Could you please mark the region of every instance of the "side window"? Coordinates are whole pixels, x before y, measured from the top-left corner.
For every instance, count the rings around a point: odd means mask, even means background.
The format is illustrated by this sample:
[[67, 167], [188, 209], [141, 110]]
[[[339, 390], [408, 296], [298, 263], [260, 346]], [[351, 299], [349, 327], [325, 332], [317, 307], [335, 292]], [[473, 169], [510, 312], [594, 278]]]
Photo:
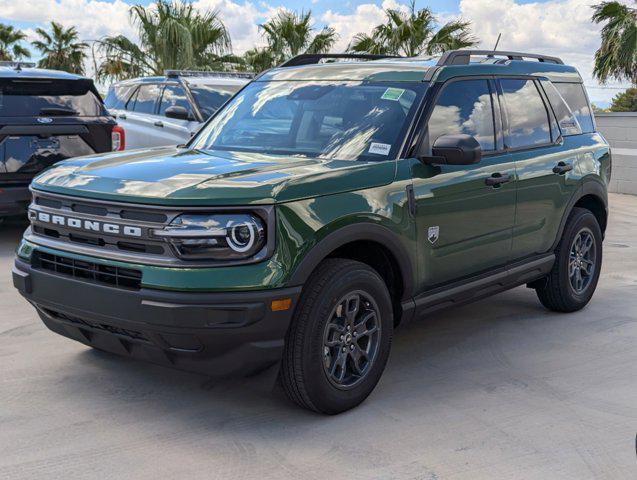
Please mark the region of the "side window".
[[166, 85], [163, 91], [160, 105], [159, 114], [164, 115], [167, 108], [174, 106], [180, 106], [186, 109], [190, 114], [191, 112], [190, 105], [184, 89], [178, 85]]
[[576, 83], [555, 83], [555, 87], [564, 99], [577, 119], [583, 132], [586, 133], [592, 133], [595, 129], [589, 104], [582, 84]]
[[551, 143], [551, 133], [548, 112], [536, 85], [533, 80], [519, 79], [500, 79], [499, 81], [502, 89], [509, 127], [509, 134], [506, 142], [508, 148], [516, 148], [531, 147]]
[[[136, 95], [134, 105], [132, 109], [134, 112], [151, 114], [155, 113], [155, 108], [160, 92], [159, 86], [155, 84], [144, 84], [139, 87]], [[129, 102], [126, 109], [131, 110], [131, 102]]]
[[553, 84], [547, 80], [542, 80], [541, 82], [548, 99], [557, 118], [561, 134], [565, 136], [581, 134], [582, 132], [581, 128], [577, 120], [567, 104]]
[[429, 146], [433, 144], [439, 136], [451, 134], [466, 134], [474, 136], [480, 144], [483, 151], [490, 151], [495, 150], [495, 133], [492, 98], [488, 81], [481, 78], [481, 80], [464, 80], [452, 82], [444, 87], [436, 102], [435, 106], [428, 123]]

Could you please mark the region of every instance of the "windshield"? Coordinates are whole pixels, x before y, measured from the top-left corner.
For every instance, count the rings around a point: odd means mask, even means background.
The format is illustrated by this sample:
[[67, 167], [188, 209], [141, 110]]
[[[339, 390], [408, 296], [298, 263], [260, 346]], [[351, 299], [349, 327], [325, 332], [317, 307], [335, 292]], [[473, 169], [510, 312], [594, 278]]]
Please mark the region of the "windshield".
[[205, 85], [189, 84], [190, 90], [195, 100], [204, 119], [207, 119], [211, 116], [240, 89], [243, 85]]
[[250, 151], [330, 159], [375, 161], [388, 159], [396, 156], [417, 105], [417, 100], [426, 88], [426, 83], [385, 83], [316, 81], [312, 82], [255, 82], [249, 85], [228, 103], [206, 126], [190, 145], [194, 148]]
[[104, 108], [101, 102], [89, 88], [89, 83], [81, 81], [22, 81], [0, 81], [0, 116], [12, 117], [55, 116], [101, 116], [105, 114]]

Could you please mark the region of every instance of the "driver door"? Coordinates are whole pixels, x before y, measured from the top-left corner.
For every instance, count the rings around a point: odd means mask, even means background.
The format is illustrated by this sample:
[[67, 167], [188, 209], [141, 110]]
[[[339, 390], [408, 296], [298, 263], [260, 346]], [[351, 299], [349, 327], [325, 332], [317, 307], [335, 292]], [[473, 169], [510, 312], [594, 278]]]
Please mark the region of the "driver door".
[[[481, 144], [482, 158], [479, 163], [468, 165], [441, 165], [416, 163], [412, 171], [419, 253], [419, 266], [420, 292], [436, 286], [465, 278], [504, 265], [510, 260], [516, 201], [516, 177], [515, 164], [502, 151], [501, 123], [498, 97], [492, 80], [474, 78], [450, 81], [442, 86], [436, 97], [426, 128], [425, 144], [421, 150], [425, 155], [431, 155], [431, 146], [439, 136], [450, 134], [470, 134]], [[493, 178], [499, 179], [495, 185], [488, 184]]]

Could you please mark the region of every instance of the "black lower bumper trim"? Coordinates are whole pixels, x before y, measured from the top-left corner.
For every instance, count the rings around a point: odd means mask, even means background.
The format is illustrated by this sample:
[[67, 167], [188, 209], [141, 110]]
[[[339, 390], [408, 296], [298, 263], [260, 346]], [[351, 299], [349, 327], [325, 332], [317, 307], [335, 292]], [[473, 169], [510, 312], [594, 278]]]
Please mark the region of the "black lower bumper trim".
[[[218, 376], [247, 374], [277, 362], [281, 356], [284, 338], [300, 293], [300, 287], [262, 291], [213, 293], [203, 292], [181, 292], [141, 289], [136, 291], [120, 289], [87, 282], [38, 269], [17, 259], [13, 271], [13, 284], [26, 299], [34, 305], [46, 326], [55, 332], [96, 348], [178, 368]], [[290, 310], [273, 312], [270, 308], [271, 301], [280, 298], [293, 298]]]

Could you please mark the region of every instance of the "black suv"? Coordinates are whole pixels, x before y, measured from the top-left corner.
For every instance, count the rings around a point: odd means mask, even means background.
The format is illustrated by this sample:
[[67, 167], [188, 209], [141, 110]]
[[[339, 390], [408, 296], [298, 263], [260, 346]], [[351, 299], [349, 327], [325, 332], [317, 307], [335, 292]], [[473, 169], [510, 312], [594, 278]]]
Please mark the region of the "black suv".
[[92, 80], [65, 72], [32, 68], [32, 64], [0, 62], [0, 217], [24, 213], [31, 198], [28, 186], [34, 176], [53, 164], [67, 158], [117, 150], [121, 133], [115, 121], [107, 112]]

